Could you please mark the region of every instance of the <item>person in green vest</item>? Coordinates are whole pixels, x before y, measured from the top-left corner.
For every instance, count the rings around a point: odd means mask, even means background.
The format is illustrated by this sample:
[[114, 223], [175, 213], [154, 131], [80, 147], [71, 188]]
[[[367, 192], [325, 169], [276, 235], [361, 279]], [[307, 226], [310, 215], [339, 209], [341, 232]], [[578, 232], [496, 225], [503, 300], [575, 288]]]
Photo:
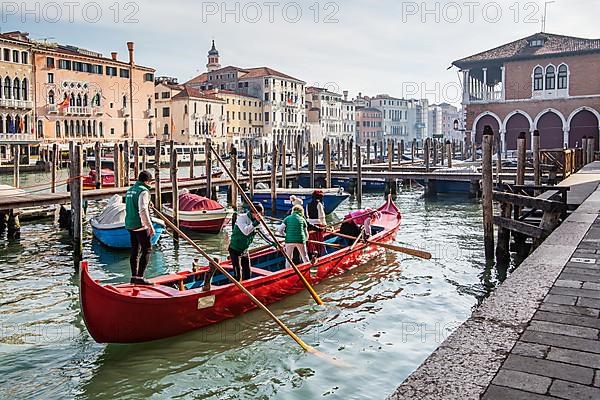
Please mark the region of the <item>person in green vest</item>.
[[[304, 215], [304, 211], [302, 205], [294, 205], [290, 215], [286, 217], [278, 228], [279, 233], [283, 234], [285, 231], [285, 251], [289, 258], [293, 259], [294, 250], [298, 251], [303, 262], [309, 262], [306, 245], [308, 238], [308, 228], [309, 224]], [[292, 268], [288, 261], [286, 261], [286, 268]]]
[[130, 187], [126, 193], [125, 198], [126, 209], [125, 226], [130, 235], [131, 245], [130, 265], [131, 269], [131, 284], [152, 285], [152, 283], [144, 278], [144, 272], [150, 259], [151, 251], [151, 239], [155, 233], [149, 211], [150, 197], [149, 191], [153, 180], [152, 174], [148, 171], [142, 171], [139, 175], [138, 179], [135, 184]]
[[258, 213], [249, 212], [243, 214], [239, 214], [233, 227], [228, 250], [232, 264], [234, 278], [239, 281], [247, 280], [251, 277], [250, 260], [248, 250], [253, 241], [257, 231], [256, 227], [259, 227], [258, 232], [261, 232], [263, 228], [258, 226], [260, 225], [259, 219], [264, 213], [264, 209], [261, 203], [253, 203], [254, 207]]

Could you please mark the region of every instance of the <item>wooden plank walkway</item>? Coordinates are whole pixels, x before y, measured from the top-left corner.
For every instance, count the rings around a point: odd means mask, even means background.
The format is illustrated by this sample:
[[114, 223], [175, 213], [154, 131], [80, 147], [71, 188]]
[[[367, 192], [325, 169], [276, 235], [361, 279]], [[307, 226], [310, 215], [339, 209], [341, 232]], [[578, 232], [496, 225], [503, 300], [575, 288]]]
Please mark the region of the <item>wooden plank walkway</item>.
[[[585, 166], [576, 173], [571, 175], [566, 179], [560, 182], [557, 186], [562, 187], [570, 187], [567, 198], [567, 203], [570, 209], [574, 209], [581, 205], [598, 187], [600, 184], [600, 161], [595, 161]], [[555, 193], [557, 193], [553, 191], [542, 193], [539, 197], [543, 199], [547, 199]]]

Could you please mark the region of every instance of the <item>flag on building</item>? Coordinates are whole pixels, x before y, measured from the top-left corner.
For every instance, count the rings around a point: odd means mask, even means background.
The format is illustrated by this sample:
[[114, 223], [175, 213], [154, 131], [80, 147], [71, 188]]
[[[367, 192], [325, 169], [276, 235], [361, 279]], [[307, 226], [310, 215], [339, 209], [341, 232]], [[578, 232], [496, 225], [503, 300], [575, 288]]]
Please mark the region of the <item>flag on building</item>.
[[63, 109], [69, 106], [70, 104], [71, 95], [69, 94], [68, 94], [61, 103], [58, 104], [58, 108], [62, 110]]

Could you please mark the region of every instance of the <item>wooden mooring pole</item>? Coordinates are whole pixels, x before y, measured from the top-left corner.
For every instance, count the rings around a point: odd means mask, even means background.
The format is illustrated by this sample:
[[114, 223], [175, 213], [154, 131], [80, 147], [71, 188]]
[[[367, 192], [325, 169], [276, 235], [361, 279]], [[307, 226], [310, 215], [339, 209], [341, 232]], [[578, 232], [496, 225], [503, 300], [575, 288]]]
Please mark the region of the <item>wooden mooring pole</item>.
[[[171, 204], [173, 212], [172, 218], [175, 226], [179, 227], [179, 200], [178, 181], [177, 177], [178, 171], [178, 155], [176, 150], [174, 146], [174, 142], [172, 139], [170, 142], [170, 177], [172, 193], [172, 199]], [[175, 230], [174, 232], [172, 232], [174, 239], [178, 239], [178, 234]]]
[[95, 157], [94, 166], [96, 176], [95, 183], [95, 188], [97, 189], [101, 189], [102, 187], [102, 163], [101, 159], [102, 149], [100, 141], [95, 143], [94, 154]]
[[369, 139], [367, 139], [366, 144], [366, 163], [367, 165], [371, 163], [371, 140]]
[[130, 184], [130, 154], [129, 141], [125, 140], [123, 144], [123, 187], [128, 187]]
[[[533, 132], [532, 145], [533, 157], [534, 179], [534, 186], [541, 186], [541, 180], [540, 157], [540, 134], [538, 129]], [[539, 191], [536, 191], [536, 196], [540, 194]]]
[[17, 144], [16, 144], [14, 145], [13, 146], [13, 185], [16, 189], [20, 187], [20, 152], [21, 146]]
[[77, 269], [82, 258], [83, 250], [83, 245], [82, 241], [83, 235], [83, 192], [82, 188], [83, 180], [82, 176], [83, 166], [83, 150], [81, 144], [75, 145], [71, 160], [70, 193], [72, 234], [74, 267]]
[[281, 161], [282, 159], [281, 168], [281, 186], [283, 189], [287, 188], [287, 173], [286, 175], [287, 169], [287, 165], [286, 159], [287, 161], [286, 152], [286, 142], [282, 140], [281, 145], [281, 155], [282, 153]]
[[448, 163], [447, 164], [448, 168], [452, 168], [453, 151], [453, 147], [452, 143], [448, 140], [447, 142], [446, 140], [446, 147]]
[[250, 198], [252, 199], [254, 196], [254, 185], [255, 187], [254, 178], [253, 155], [253, 146], [247, 144], [247, 150], [246, 154], [247, 164], [247, 168], [249, 180], [249, 188]]
[[357, 143], [356, 148], [356, 156], [357, 172], [356, 195], [356, 199], [358, 204], [358, 208], [361, 209], [362, 199], [362, 164], [361, 147]]
[[213, 165], [212, 158], [212, 153], [211, 149], [212, 145], [212, 140], [208, 137], [205, 142], [205, 163], [206, 185], [206, 194], [205, 192], [206, 197], [211, 199], [216, 200], [216, 192], [213, 183], [212, 174], [213, 170], [212, 169]]
[[57, 168], [59, 160], [59, 154], [58, 145], [59, 144], [55, 143], [52, 146], [52, 156], [51, 177], [51, 193], [55, 193], [56, 191], [56, 186]]
[[278, 153], [277, 146], [274, 140], [272, 148], [272, 157], [273, 163], [272, 161], [271, 176], [271, 211], [274, 216], [277, 209], [276, 205], [277, 191], [277, 161]]
[[118, 143], [115, 143], [113, 149], [113, 167], [114, 175], [115, 187], [117, 188], [121, 187], [121, 181], [120, 154], [120, 147]]
[[137, 180], [140, 170], [140, 153], [139, 144], [136, 140], [133, 143], [133, 156], [134, 160], [133, 171], [133, 180]]
[[[230, 170], [234, 178], [237, 182], [238, 176], [237, 148], [232, 144], [230, 154]], [[229, 206], [236, 210], [238, 203], [238, 192], [236, 184], [230, 183], [228, 193]]]
[[154, 177], [155, 179], [155, 205], [158, 210], [162, 210], [162, 193], [161, 189], [160, 166], [161, 142], [158, 138], [155, 143], [154, 167], [155, 173]]
[[492, 152], [492, 143], [494, 134], [491, 126], [486, 125], [484, 129], [482, 147], [483, 152], [482, 169], [482, 192], [483, 214], [484, 236], [484, 241], [485, 257], [487, 261], [494, 261], [494, 237], [493, 214], [493, 203], [492, 199], [493, 189]]
[[332, 179], [331, 170], [331, 152], [329, 140], [325, 140], [324, 143], [324, 160], [326, 172], [326, 180], [325, 187], [327, 188], [331, 188], [332, 186], [332, 182], [331, 177]]
[[194, 179], [195, 178], [195, 174], [194, 170], [195, 166], [195, 148], [191, 148], [193, 149], [190, 149], [190, 156], [189, 173], [189, 177], [190, 179]]
[[308, 154], [309, 182], [309, 187], [314, 189], [315, 185], [315, 149], [314, 144], [310, 143], [309, 142], [308, 149]]

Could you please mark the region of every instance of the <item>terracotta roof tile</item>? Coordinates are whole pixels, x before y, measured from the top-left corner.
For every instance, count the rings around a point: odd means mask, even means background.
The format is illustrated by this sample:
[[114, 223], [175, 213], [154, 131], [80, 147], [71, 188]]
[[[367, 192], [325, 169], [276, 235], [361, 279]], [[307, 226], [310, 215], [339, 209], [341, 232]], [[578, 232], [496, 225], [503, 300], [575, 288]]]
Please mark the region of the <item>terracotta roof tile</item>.
[[[503, 45], [459, 60], [453, 62], [454, 65], [460, 68], [464, 68], [470, 65], [490, 61], [500, 61], [526, 59], [546, 57], [569, 54], [573, 54], [591, 52], [600, 52], [600, 39], [589, 39], [566, 36], [544, 33], [538, 33]], [[530, 46], [530, 41], [539, 39], [544, 41], [543, 46]]]

